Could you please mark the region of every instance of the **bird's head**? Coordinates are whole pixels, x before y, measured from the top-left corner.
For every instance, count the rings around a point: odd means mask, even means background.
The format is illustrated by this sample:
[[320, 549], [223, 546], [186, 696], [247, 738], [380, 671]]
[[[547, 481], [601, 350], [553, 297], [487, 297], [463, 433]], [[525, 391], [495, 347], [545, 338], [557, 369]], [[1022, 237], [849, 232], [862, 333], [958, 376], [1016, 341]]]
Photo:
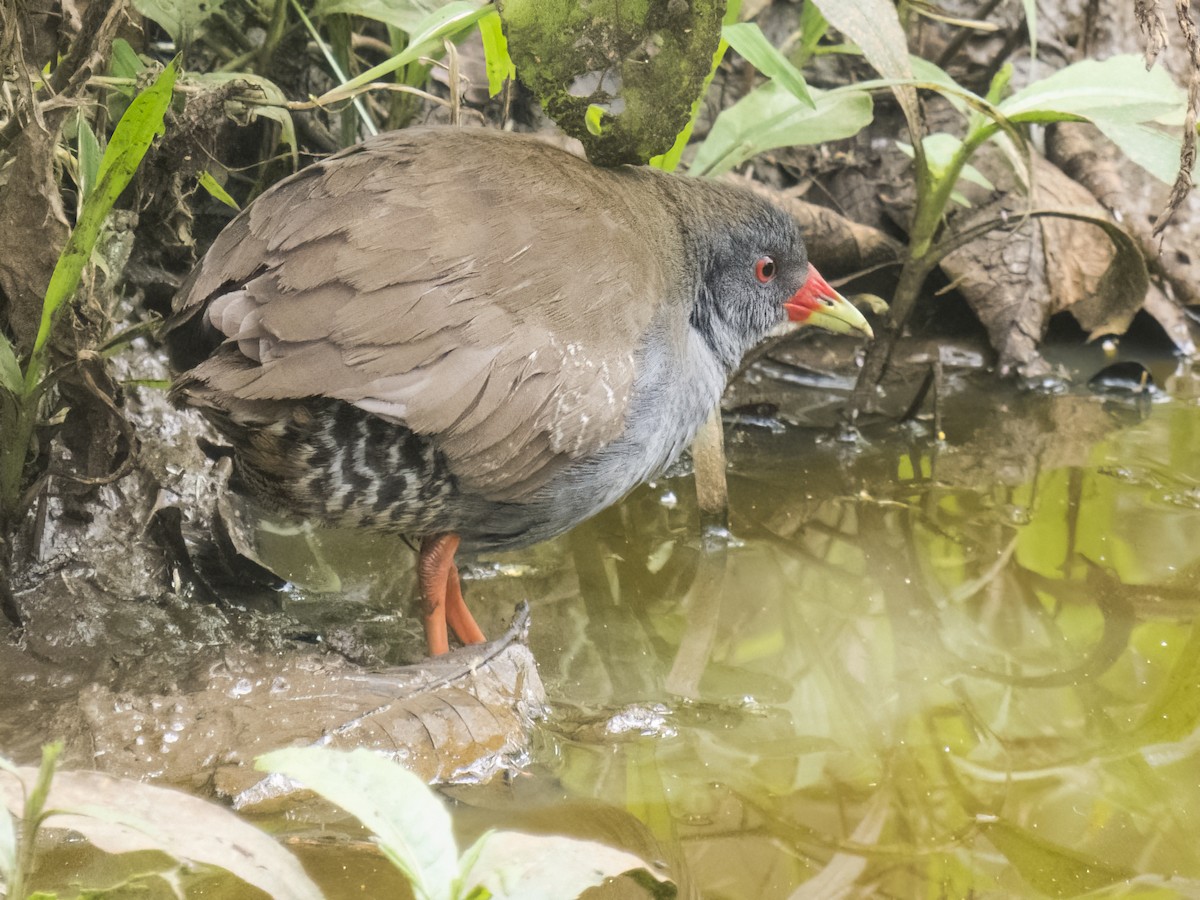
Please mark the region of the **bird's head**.
[[721, 216], [693, 233], [695, 251], [701, 260], [701, 281], [689, 321], [730, 371], [737, 367], [745, 353], [768, 336], [781, 334], [806, 326], [815, 326], [829, 331], [873, 337], [872, 329], [861, 313], [826, 282], [808, 260], [805, 244], [793, 219], [778, 208], [743, 191], [712, 184], [721, 191]]

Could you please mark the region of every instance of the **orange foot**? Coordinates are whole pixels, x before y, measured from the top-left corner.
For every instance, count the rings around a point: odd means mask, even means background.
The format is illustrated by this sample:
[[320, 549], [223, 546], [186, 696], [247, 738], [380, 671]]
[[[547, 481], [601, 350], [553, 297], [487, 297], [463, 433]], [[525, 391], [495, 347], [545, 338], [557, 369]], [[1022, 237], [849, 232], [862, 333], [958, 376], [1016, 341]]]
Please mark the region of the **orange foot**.
[[461, 541], [457, 534], [447, 533], [424, 538], [421, 544], [418, 565], [419, 586], [424, 608], [424, 625], [428, 651], [431, 656], [441, 655], [449, 651], [447, 626], [463, 644], [484, 643], [485, 638], [466, 605], [462, 595], [458, 571], [453, 557]]

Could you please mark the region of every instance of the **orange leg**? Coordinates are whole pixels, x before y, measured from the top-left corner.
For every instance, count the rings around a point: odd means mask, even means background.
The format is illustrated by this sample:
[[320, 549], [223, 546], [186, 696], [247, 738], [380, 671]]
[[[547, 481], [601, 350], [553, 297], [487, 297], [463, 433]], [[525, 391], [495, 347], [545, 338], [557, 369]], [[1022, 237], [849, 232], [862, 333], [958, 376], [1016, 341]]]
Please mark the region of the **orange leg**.
[[456, 534], [448, 533], [422, 539], [418, 564], [419, 583], [424, 609], [424, 623], [428, 651], [431, 656], [441, 655], [449, 651], [447, 625], [463, 644], [482, 643], [485, 638], [467, 607], [462, 595], [458, 571], [454, 559], [460, 540]]

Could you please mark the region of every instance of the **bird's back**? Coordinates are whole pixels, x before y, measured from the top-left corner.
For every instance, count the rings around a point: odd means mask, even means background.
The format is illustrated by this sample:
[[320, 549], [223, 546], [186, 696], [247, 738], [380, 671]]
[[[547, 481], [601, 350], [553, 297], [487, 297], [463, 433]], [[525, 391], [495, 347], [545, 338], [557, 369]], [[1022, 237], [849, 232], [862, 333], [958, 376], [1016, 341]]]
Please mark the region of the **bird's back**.
[[[662, 179], [635, 171], [607, 172], [533, 139], [484, 130], [412, 129], [375, 138], [298, 173], [261, 196], [222, 233], [176, 300], [176, 328], [190, 320], [211, 336], [204, 358], [176, 381], [175, 397], [205, 409], [239, 446], [245, 477], [262, 495], [283, 494], [277, 505], [308, 516], [420, 533], [433, 526], [469, 531], [473, 520], [486, 532], [532, 497], [544, 508], [549, 491], [625, 434], [645, 335], [662, 316], [661, 303], [680, 301], [670, 282], [683, 258], [676, 212], [660, 196], [639, 204], [638, 195], [662, 190]], [[577, 500], [559, 516], [584, 517]], [[683, 333], [666, 333], [658, 340], [679, 343]], [[402, 509], [424, 504], [421, 517]]]

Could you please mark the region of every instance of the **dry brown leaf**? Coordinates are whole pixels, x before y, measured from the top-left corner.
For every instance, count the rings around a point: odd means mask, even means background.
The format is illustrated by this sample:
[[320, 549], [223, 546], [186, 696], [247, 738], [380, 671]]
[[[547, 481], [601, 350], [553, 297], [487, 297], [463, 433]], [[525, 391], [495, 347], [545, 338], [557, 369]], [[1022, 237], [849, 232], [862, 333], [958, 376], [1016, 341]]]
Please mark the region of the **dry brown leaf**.
[[270, 749], [320, 741], [337, 748], [367, 747], [402, 757], [407, 767], [429, 782], [479, 783], [508, 771], [526, 749], [526, 733], [533, 717], [539, 714], [545, 697], [533, 658], [523, 641], [527, 620], [523, 616], [505, 637], [491, 643], [465, 648], [418, 665], [367, 672], [336, 656], [294, 653], [275, 656], [231, 650], [199, 689], [149, 697], [117, 694], [99, 686], [80, 699], [98, 764], [110, 773], [137, 778], [151, 776], [197, 788], [212, 784], [239, 807], [269, 801], [284, 793], [260, 784], [262, 776], [250, 767], [254, 757]]
[[[1092, 338], [1105, 334], [1119, 334], [1125, 331], [1145, 300], [1145, 292], [1129, 294], [1119, 289], [1110, 289], [1104, 278], [1112, 266], [1120, 264], [1118, 250], [1102, 227], [1076, 219], [1045, 217], [1037, 220], [1042, 232], [1049, 300], [1048, 311], [1051, 315], [1067, 309]], [[1108, 219], [1108, 213], [1086, 189], [1040, 156], [1034, 156], [1034, 167], [1036, 171], [1033, 207], [1040, 209], [1060, 209], [1099, 219]]]

